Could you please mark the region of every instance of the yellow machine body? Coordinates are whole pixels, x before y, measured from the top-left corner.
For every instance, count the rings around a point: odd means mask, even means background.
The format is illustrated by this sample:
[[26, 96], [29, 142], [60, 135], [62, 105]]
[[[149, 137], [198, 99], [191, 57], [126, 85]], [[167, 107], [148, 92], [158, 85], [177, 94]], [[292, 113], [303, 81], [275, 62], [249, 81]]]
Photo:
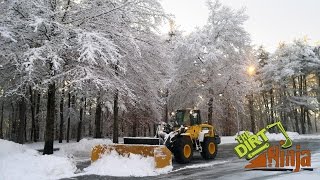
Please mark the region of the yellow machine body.
[[202, 130], [208, 130], [208, 134], [205, 134], [205, 137], [214, 137], [215, 133], [214, 135], [214, 130], [213, 126], [212, 126], [208, 124], [200, 124], [198, 125], [188, 126], [188, 128], [186, 132], [185, 133], [185, 134], [189, 134], [192, 140], [198, 139], [199, 135]]

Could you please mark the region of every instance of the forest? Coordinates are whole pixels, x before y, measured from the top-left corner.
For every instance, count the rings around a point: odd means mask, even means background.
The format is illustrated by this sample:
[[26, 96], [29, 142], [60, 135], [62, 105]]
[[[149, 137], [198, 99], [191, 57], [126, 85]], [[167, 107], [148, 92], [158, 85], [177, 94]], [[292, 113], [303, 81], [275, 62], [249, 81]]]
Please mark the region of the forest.
[[[236, 10], [224, 5], [220, 1], [212, 0], [208, 1], [209, 16], [206, 25], [188, 34], [184, 33], [175, 23], [173, 16], [165, 12], [159, 0], [2, 0], [0, 6], [0, 138], [20, 143], [45, 141], [44, 154], [52, 154], [54, 139], [60, 142], [73, 140], [80, 141], [82, 137], [111, 138], [115, 144], [121, 136], [154, 136], [156, 126], [160, 121], [169, 122], [176, 109], [194, 108], [201, 110], [202, 119], [214, 125], [219, 134], [226, 136], [235, 135], [240, 129], [255, 132], [273, 122], [281, 121], [286, 130], [306, 134], [318, 132], [320, 100], [320, 46], [311, 44], [306, 37], [299, 37], [291, 42], [280, 42], [275, 52], [268, 52], [263, 46], [252, 45], [249, 33], [244, 29], [243, 24], [248, 18], [244, 9]], [[169, 22], [168, 33], [163, 34], [159, 31], [165, 22]]]

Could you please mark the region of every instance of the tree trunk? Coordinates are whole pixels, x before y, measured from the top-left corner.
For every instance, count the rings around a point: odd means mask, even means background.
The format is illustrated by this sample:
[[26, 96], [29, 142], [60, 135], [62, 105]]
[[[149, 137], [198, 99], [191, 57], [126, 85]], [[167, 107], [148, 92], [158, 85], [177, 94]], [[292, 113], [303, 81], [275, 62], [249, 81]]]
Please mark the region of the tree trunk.
[[166, 89], [165, 96], [165, 111], [164, 122], [168, 123], [169, 119], [168, 103], [168, 101], [169, 91], [170, 90]]
[[64, 90], [63, 88], [61, 93], [60, 108], [60, 121], [59, 136], [59, 143], [62, 143], [63, 139], [64, 122]]
[[105, 115], [106, 113], [102, 111], [101, 114], [101, 122], [100, 126], [101, 130], [100, 128], [101, 137], [103, 137], [104, 133], [104, 128], [102, 128], [106, 126], [104, 126], [105, 122]]
[[4, 102], [2, 102], [1, 112], [1, 116], [0, 129], [0, 138], [3, 139], [4, 138], [3, 133], [3, 127], [4, 113]]
[[305, 119], [305, 110], [304, 106], [300, 106], [300, 113], [301, 111], [300, 116], [300, 120], [301, 126], [302, 134], [306, 134]]
[[69, 111], [68, 115], [67, 130], [67, 140], [66, 138], [67, 143], [69, 143], [70, 131], [70, 123], [71, 109], [71, 95], [69, 91], [68, 96], [68, 113]]
[[[300, 133], [299, 122], [298, 117], [298, 113], [297, 108], [294, 108], [294, 112], [295, 124], [296, 130], [299, 134]], [[296, 89], [297, 89], [296, 85], [295, 78], [291, 79], [293, 80], [293, 90], [294, 96], [298, 96], [297, 95]]]
[[116, 90], [114, 97], [114, 106], [113, 108], [114, 112], [113, 127], [113, 143], [118, 143], [119, 134], [118, 123], [118, 108], [119, 110], [118, 103], [118, 90]]
[[155, 122], [153, 125], [153, 136], [157, 135], [157, 124]]
[[224, 115], [225, 113], [225, 117], [224, 117], [222, 122], [223, 130], [223, 134], [221, 135], [227, 136], [229, 135], [231, 127], [233, 126], [230, 121], [231, 116], [231, 112], [230, 103], [229, 99], [225, 99], [223, 103], [224, 108], [225, 110]]
[[314, 113], [315, 115], [314, 120], [315, 124], [315, 128], [316, 132], [318, 132], [317, 127], [317, 118], [316, 113]]
[[101, 138], [101, 111], [102, 113], [100, 98], [99, 96], [97, 99], [97, 104], [95, 116], [95, 138]]
[[133, 117], [133, 125], [132, 132], [132, 136], [135, 137], [137, 136], [137, 128], [138, 130], [137, 123], [137, 119], [135, 115]]
[[[287, 130], [288, 128], [288, 124], [287, 115], [286, 111], [284, 107], [282, 107], [281, 110], [281, 120], [283, 123], [284, 128]], [[286, 91], [286, 87], [284, 87], [286, 86], [282, 87], [282, 91], [283, 93], [282, 95], [280, 91], [280, 98], [283, 104], [286, 104], [285, 100], [286, 101], [287, 94]]]
[[270, 110], [270, 115], [271, 119], [270, 120], [271, 122], [269, 123], [274, 123], [274, 102], [273, 89], [271, 88], [269, 92], [270, 96], [270, 107], [271, 105]]
[[45, 136], [45, 142], [43, 154], [53, 154], [54, 133], [54, 129], [55, 113], [55, 82], [53, 82], [49, 84], [48, 89], [47, 111], [46, 123]]
[[[123, 118], [121, 119], [121, 135], [124, 136], [125, 133], [125, 127], [124, 126], [126, 126], [124, 125], [124, 119]], [[124, 113], [123, 113], [124, 114]], [[122, 117], [123, 117], [123, 116]]]
[[[300, 119], [302, 134], [306, 134], [305, 119], [305, 108], [302, 104], [300, 107]], [[301, 75], [301, 77], [300, 75], [298, 79], [299, 83], [299, 93], [300, 97], [302, 97], [304, 93], [303, 92], [303, 75]]]
[[83, 103], [84, 99], [82, 96], [80, 106], [80, 119], [78, 124], [77, 137], [77, 142], [79, 142], [81, 138], [82, 125], [83, 115]]
[[213, 125], [213, 99], [212, 96], [209, 100], [208, 105], [208, 121], [207, 119], [208, 123], [208, 124]]
[[[71, 97], [71, 108], [74, 116], [76, 113], [76, 97], [77, 96], [73, 95]], [[75, 138], [76, 138], [77, 134], [77, 127], [78, 126], [74, 127], [75, 126], [71, 127], [71, 134], [70, 139]]]
[[92, 136], [93, 135], [92, 130], [92, 103], [90, 100], [89, 111], [89, 136]]
[[7, 139], [11, 141], [13, 141], [12, 136], [13, 134], [12, 129], [13, 131], [12, 125], [13, 127], [14, 118], [13, 114], [11, 111], [8, 115], [8, 119], [9, 123], [8, 122], [9, 127], [8, 128], [8, 132], [7, 130], [8, 134]]
[[308, 127], [308, 133], [312, 133], [312, 127], [310, 115], [309, 110], [306, 110], [306, 115]]
[[255, 128], [256, 129], [255, 127], [256, 125], [254, 117], [254, 113], [253, 100], [253, 94], [250, 94], [249, 97], [249, 110], [250, 114], [251, 128], [251, 132], [255, 133], [256, 132]]
[[[113, 143], [118, 143], [119, 133], [119, 131], [118, 126], [119, 128], [118, 115], [119, 117], [118, 110], [119, 110], [118, 103], [119, 93], [117, 88], [114, 95], [114, 106], [113, 110], [114, 110], [113, 116], [114, 114], [113, 123]], [[119, 62], [118, 60], [115, 66], [115, 73], [117, 77], [119, 74]], [[166, 118], [167, 120], [167, 115]], [[167, 111], [167, 108], [166, 109]]]
[[34, 142], [36, 142], [39, 140], [40, 134], [39, 136], [40, 130], [39, 124], [40, 116], [39, 118], [40, 106], [41, 94], [37, 91], [33, 94], [37, 94], [36, 108], [35, 117], [35, 125], [34, 138]]
[[31, 136], [30, 140], [34, 140], [35, 138], [34, 139], [35, 133], [35, 103], [33, 91], [30, 85], [29, 88], [30, 98], [31, 108], [30, 106], [31, 112]]
[[[86, 122], [87, 106], [87, 98], [84, 99], [84, 103], [83, 118], [83, 122]], [[82, 125], [83, 131], [82, 131], [85, 137], [86, 136], [87, 136], [86, 126]]]
[[19, 102], [19, 122], [18, 139], [17, 138], [18, 142], [18, 143], [23, 144], [24, 144], [25, 140], [25, 128], [26, 112], [26, 103], [24, 97], [21, 97], [20, 101]]
[[14, 140], [12, 141], [17, 142], [17, 125], [16, 116], [14, 104], [15, 103], [11, 102], [12, 112], [12, 125], [11, 129], [12, 127], [11, 134], [11, 140]]
[[[309, 110], [307, 106], [305, 106], [305, 122], [307, 122], [308, 128], [308, 132], [311, 133], [312, 133], [312, 127], [311, 120], [309, 114]], [[306, 75], [304, 75], [303, 78], [303, 91], [306, 96], [308, 96], [307, 86], [307, 82]]]
[[[27, 141], [27, 115], [25, 115], [24, 124], [24, 133], [25, 135], [24, 134], [25, 140], [26, 143]], [[27, 109], [26, 108], [26, 110], [27, 110]]]
[[59, 109], [57, 108], [55, 108], [55, 121], [54, 125], [55, 123], [55, 127], [54, 130], [55, 128], [54, 140], [59, 140]]
[[266, 114], [267, 116], [266, 120], [266, 124], [269, 124], [270, 123], [270, 119], [269, 112], [270, 112], [269, 108], [269, 104], [268, 100], [266, 96], [267, 96], [267, 93], [265, 92], [264, 91], [262, 95], [264, 104]]

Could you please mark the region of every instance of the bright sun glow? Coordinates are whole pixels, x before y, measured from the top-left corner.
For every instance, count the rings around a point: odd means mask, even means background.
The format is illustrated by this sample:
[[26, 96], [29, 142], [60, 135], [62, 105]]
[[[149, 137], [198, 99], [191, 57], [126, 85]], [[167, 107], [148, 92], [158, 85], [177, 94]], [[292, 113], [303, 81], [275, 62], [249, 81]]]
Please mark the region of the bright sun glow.
[[255, 67], [252, 65], [251, 65], [247, 68], [247, 72], [250, 76], [254, 75], [255, 71]]

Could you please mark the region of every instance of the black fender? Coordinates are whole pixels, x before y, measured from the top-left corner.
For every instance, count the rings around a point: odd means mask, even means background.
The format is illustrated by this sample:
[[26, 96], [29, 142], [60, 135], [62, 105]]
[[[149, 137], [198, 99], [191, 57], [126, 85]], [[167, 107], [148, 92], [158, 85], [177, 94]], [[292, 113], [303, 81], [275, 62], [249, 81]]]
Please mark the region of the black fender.
[[221, 143], [221, 139], [219, 135], [215, 135], [214, 138], [215, 145], [216, 144], [220, 144]]

